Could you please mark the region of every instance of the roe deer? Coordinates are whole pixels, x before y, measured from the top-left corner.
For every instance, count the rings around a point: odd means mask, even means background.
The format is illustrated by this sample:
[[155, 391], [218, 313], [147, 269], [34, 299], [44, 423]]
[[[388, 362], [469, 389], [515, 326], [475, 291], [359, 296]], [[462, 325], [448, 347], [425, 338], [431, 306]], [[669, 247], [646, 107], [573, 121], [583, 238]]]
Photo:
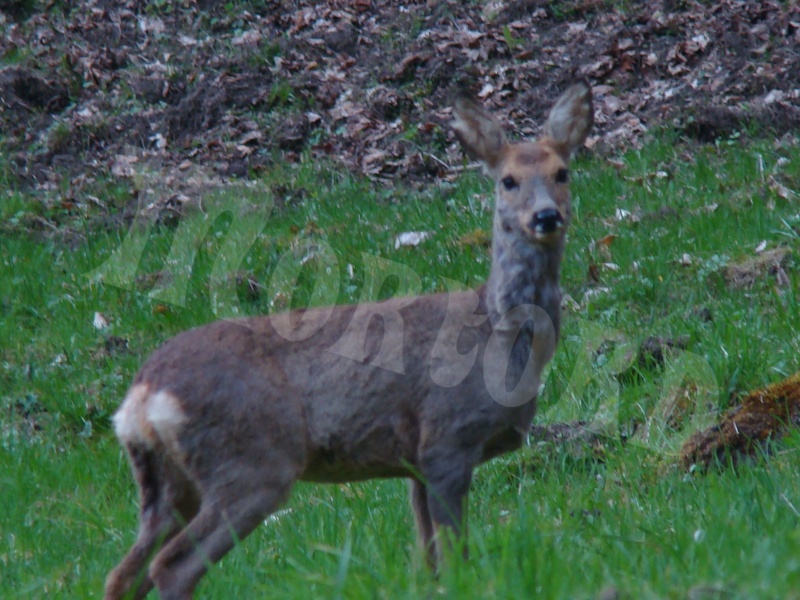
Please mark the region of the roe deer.
[[567, 164], [571, 154], [582, 145], [592, 124], [591, 88], [580, 81], [565, 91], [550, 112], [543, 137], [537, 142], [509, 143], [496, 119], [466, 98], [456, 102], [453, 127], [465, 151], [481, 161], [496, 184], [491, 274], [486, 285], [476, 290], [403, 298], [356, 306], [339, 306], [213, 323], [178, 335], [154, 353], [139, 372], [114, 420], [116, 433], [126, 449], [140, 492], [141, 510], [138, 537], [128, 554], [106, 579], [105, 599], [142, 598], [155, 586], [163, 600], [188, 599], [210, 564], [217, 561], [283, 503], [295, 481], [338, 482], [400, 476], [411, 480], [411, 498], [420, 542], [434, 566], [442, 551], [441, 527], [463, 534], [466, 497], [474, 468], [485, 460], [520, 447], [533, 419], [541, 371], [553, 354], [559, 331], [560, 303], [559, 274], [570, 210]]

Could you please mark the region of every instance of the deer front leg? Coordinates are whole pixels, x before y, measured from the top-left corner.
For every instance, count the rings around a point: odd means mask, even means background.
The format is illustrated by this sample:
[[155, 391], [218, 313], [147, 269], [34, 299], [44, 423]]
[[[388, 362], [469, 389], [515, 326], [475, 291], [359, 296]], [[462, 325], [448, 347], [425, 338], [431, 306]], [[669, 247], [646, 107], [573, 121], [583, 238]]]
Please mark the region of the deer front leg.
[[434, 538], [434, 525], [431, 517], [428, 499], [428, 495], [425, 483], [416, 478], [411, 480], [410, 491], [410, 499], [414, 514], [419, 547], [425, 554], [427, 564], [432, 570], [436, 570], [436, 550]]
[[431, 557], [441, 566], [446, 550], [451, 550], [454, 537], [462, 545], [464, 558], [467, 558], [466, 529], [467, 495], [471, 481], [474, 462], [461, 451], [438, 451], [423, 458], [421, 471], [426, 483], [425, 491], [427, 496], [428, 512], [432, 526], [432, 536], [433, 544], [428, 544], [431, 549]]

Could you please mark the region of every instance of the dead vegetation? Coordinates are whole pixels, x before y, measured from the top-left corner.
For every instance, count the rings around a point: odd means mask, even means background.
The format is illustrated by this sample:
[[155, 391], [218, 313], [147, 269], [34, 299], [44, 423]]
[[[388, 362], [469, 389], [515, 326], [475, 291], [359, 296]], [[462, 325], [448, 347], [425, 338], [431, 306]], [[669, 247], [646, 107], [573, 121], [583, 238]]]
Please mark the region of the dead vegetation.
[[33, 1], [6, 3], [0, 10], [0, 53], [6, 66], [0, 70], [0, 126], [12, 170], [25, 185], [49, 189], [90, 170], [96, 176], [108, 174], [118, 155], [137, 154], [141, 164], [154, 164], [164, 171], [189, 163], [202, 164], [224, 177], [249, 177], [279, 156], [282, 161], [297, 160], [302, 152], [337, 161], [352, 171], [377, 179], [400, 179], [414, 183], [448, 175], [461, 161], [447, 132], [450, 100], [461, 87], [470, 89], [522, 137], [536, 134], [536, 121], [559, 92], [576, 77], [587, 77], [595, 88], [597, 129], [588, 144], [598, 146], [631, 145], [654, 125], [674, 126], [705, 142], [727, 135], [751, 122], [781, 133], [796, 130], [800, 121], [797, 82], [800, 77], [800, 8], [794, 3], [752, 3], [729, 0], [708, 4], [654, 0], [624, 5], [624, 15], [615, 2], [552, 2], [517, 0], [482, 3], [370, 0], [214, 2], [210, 0], [154, 3], [137, 0], [94, 0], [61, 8]]
[[683, 446], [680, 455], [683, 466], [688, 469], [694, 466], [705, 468], [715, 464], [725, 465], [729, 460], [735, 465], [745, 458], [754, 455], [759, 451], [768, 450], [768, 443], [779, 440], [790, 428], [800, 425], [800, 372], [788, 378], [761, 390], [754, 391], [747, 395], [741, 403], [729, 411], [714, 425], [706, 430], [694, 434]]
[[772, 276], [777, 285], [784, 286], [789, 285], [789, 278], [784, 268], [787, 259], [791, 254], [788, 248], [778, 247], [763, 252], [755, 257], [735, 264], [728, 265], [724, 272], [726, 283], [732, 288], [750, 288], [761, 278]]

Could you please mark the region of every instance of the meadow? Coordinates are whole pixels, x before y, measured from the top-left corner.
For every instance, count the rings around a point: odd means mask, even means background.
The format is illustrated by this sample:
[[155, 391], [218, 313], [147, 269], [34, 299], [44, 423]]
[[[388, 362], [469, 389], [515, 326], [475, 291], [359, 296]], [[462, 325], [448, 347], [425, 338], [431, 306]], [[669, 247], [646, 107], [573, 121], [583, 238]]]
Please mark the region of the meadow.
[[[708, 145], [689, 144], [663, 130], [642, 146], [613, 156], [581, 155], [572, 168], [573, 214], [561, 281], [566, 301], [562, 338], [541, 395], [538, 425], [577, 419], [597, 424], [605, 435], [591, 447], [543, 442], [532, 437], [524, 449], [479, 468], [470, 495], [468, 562], [452, 560], [434, 580], [416, 548], [405, 482], [385, 481], [333, 486], [298, 485], [288, 505], [244, 541], [203, 579], [197, 597], [477, 598], [533, 595], [545, 598], [793, 598], [800, 588], [800, 435], [791, 434], [765, 455], [738, 467], [690, 473], [678, 467], [676, 449], [689, 433], [734, 403], [738, 395], [800, 370], [797, 252], [800, 248], [800, 207], [790, 189], [800, 189], [800, 156], [795, 142], [734, 136]], [[100, 598], [104, 576], [133, 542], [137, 520], [136, 490], [124, 456], [111, 431], [110, 418], [142, 360], [162, 342], [182, 330], [228, 315], [213, 290], [233, 290], [240, 313], [257, 314], [309, 303], [323, 246], [333, 250], [338, 303], [387, 297], [399, 291], [396, 278], [365, 287], [365, 254], [408, 266], [420, 276], [423, 293], [445, 289], [444, 277], [474, 287], [488, 276], [491, 197], [488, 180], [469, 169], [456, 180], [421, 188], [378, 185], [304, 156], [295, 164], [277, 164], [261, 173], [255, 185], [220, 191], [226, 206], [274, 205], [237, 266], [215, 288], [213, 267], [237, 221], [229, 212], [206, 220], [189, 259], [185, 295], [173, 280], [156, 281], [169, 264], [179, 225], [166, 221], [155, 224], [122, 275], [106, 266], [130, 233], [125, 226], [99, 226], [97, 219], [70, 217], [71, 239], [36, 230], [37, 219], [58, 210], [17, 185], [10, 167], [4, 164], [0, 249], [0, 598]], [[728, 269], [778, 247], [790, 250], [780, 269], [756, 268], [749, 286], [732, 285]], [[650, 337], [682, 341], [660, 365], [637, 360], [637, 350]], [[689, 414], [677, 423], [658, 417], [675, 393], [688, 397]], [[419, 246], [394, 246], [398, 234], [411, 231], [432, 232]], [[132, 202], [126, 191], [107, 182], [106, 199], [117, 207]], [[699, 367], [682, 379], [668, 378], [683, 356]], [[298, 284], [273, 278], [279, 261], [294, 268]], [[641, 436], [647, 422], [659, 435]]]

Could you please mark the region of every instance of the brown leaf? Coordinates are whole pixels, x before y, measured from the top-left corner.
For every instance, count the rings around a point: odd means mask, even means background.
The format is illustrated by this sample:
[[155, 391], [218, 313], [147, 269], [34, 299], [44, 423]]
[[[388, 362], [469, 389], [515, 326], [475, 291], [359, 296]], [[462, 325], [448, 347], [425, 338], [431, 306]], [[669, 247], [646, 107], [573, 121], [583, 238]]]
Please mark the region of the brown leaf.
[[598, 265], [595, 263], [591, 263], [587, 269], [587, 279], [590, 284], [596, 284], [600, 282], [600, 278], [599, 269]]
[[788, 201], [792, 200], [795, 197], [796, 193], [791, 190], [786, 186], [775, 180], [774, 177], [769, 177], [769, 187], [781, 198]]
[[126, 155], [117, 155], [111, 167], [111, 171], [114, 176], [121, 177], [132, 177], [135, 173], [133, 165], [139, 161], [138, 156]]
[[414, 70], [420, 65], [424, 63], [429, 59], [429, 55], [422, 53], [414, 53], [405, 57], [390, 75], [385, 76], [380, 79], [383, 81], [387, 81], [392, 80], [396, 81], [404, 79], [412, 75]]
[[611, 246], [617, 237], [615, 234], [608, 234], [598, 240], [597, 239], [597, 244], [607, 247]]
[[263, 137], [262, 133], [257, 130], [251, 130], [243, 135], [238, 142], [241, 145], [245, 145], [253, 143], [253, 142], [260, 143]]
[[488, 248], [491, 244], [491, 237], [484, 229], [476, 229], [464, 235], [458, 240], [458, 244], [462, 246], [472, 246]]

